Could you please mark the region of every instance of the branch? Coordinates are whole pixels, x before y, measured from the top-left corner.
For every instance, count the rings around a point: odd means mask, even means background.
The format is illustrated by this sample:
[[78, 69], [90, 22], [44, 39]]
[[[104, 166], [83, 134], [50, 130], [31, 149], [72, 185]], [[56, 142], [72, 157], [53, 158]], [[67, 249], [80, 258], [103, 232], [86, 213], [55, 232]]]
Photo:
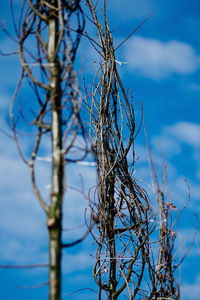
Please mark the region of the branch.
[[131, 33], [128, 37], [123, 40], [114, 50], [114, 52], [120, 48], [133, 34], [135, 34], [144, 23], [147, 22], [152, 15], [152, 13], [150, 13], [148, 17], [143, 20], [136, 28], [136, 30], [135, 28], [133, 32], [131, 32]]

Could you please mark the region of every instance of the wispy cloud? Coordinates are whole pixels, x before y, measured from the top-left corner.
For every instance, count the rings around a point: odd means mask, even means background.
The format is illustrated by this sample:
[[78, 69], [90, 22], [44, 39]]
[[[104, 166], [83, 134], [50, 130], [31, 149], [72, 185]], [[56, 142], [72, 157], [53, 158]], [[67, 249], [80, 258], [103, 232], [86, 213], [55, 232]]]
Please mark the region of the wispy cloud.
[[[200, 156], [199, 152], [200, 148], [200, 124], [196, 123], [184, 122], [178, 122], [172, 125], [164, 127], [161, 131], [160, 134], [152, 139], [152, 144], [156, 149], [159, 143], [163, 153], [168, 165], [173, 172], [170, 172], [170, 181], [175, 183], [173, 190], [176, 197], [176, 201], [181, 204], [181, 203], [185, 202], [188, 196], [188, 190], [186, 184], [184, 182], [186, 177], [189, 182], [191, 196], [191, 200], [189, 206], [192, 210], [199, 211], [200, 209], [199, 201], [200, 189], [199, 185], [200, 173]], [[182, 160], [182, 173], [180, 173], [181, 170], [175, 169], [179, 167], [175, 163], [175, 156], [180, 161]]]
[[[41, 208], [32, 190], [30, 176], [28, 167], [20, 160], [14, 141], [0, 133], [0, 155], [1, 159], [0, 172], [0, 190], [1, 194], [0, 205], [0, 232], [1, 238], [0, 249], [1, 263], [11, 263], [16, 264], [23, 263], [46, 262], [48, 255], [48, 233], [45, 225], [46, 221], [46, 217]], [[67, 164], [67, 182], [65, 199], [64, 204], [64, 214], [63, 227], [68, 230], [64, 232], [64, 242], [71, 242], [81, 237], [86, 230], [85, 221], [85, 211], [88, 206], [87, 200], [85, 199], [88, 194], [88, 187], [96, 183], [95, 168], [84, 166], [77, 167], [77, 165]], [[39, 176], [37, 177], [42, 194], [45, 200], [48, 201], [50, 191], [45, 189], [46, 184], [50, 182], [49, 169], [51, 165], [47, 162], [43, 162], [37, 161], [37, 169]], [[31, 148], [31, 142], [28, 138], [23, 140], [24, 148]], [[48, 153], [49, 148], [44, 146], [44, 153]], [[79, 254], [77, 254], [76, 259], [81, 259]], [[80, 260], [80, 264], [84, 261]]]
[[167, 130], [164, 130], [167, 132], [162, 132], [162, 134], [158, 136], [153, 137], [151, 141], [154, 147], [157, 148], [161, 147], [162, 152], [166, 153], [168, 157], [172, 156], [181, 152], [181, 148], [180, 144], [175, 138], [173, 139], [169, 134]]
[[28, 261], [30, 262], [30, 257], [34, 260], [40, 260], [41, 248], [45, 245], [44, 241], [47, 233], [44, 227], [45, 221], [44, 215], [41, 210], [36, 199], [35, 198], [32, 191], [27, 167], [21, 162], [14, 143], [12, 140], [1, 134], [0, 139], [0, 154], [1, 158], [0, 177], [0, 189], [1, 193], [0, 206], [0, 221], [1, 243], [0, 250], [1, 262], [6, 261], [14, 263], [24, 263]]
[[183, 299], [188, 300], [199, 300], [200, 290], [200, 273], [199, 273], [196, 278], [195, 282], [190, 284], [184, 284], [182, 287], [182, 293]]
[[185, 122], [180, 122], [178, 123], [177, 123], [172, 126], [165, 128], [165, 131], [169, 133], [181, 142], [187, 143], [189, 145], [193, 147], [200, 147], [200, 124]]
[[135, 36], [129, 41], [127, 43], [125, 50], [125, 59], [128, 63], [129, 69], [133, 72], [138, 72], [143, 75], [152, 79], [156, 79], [157, 80], [165, 78], [172, 74], [178, 74], [185, 75], [190, 74], [194, 72], [198, 69], [199, 65], [199, 56], [195, 52], [193, 48], [189, 45], [176, 40], [172, 40], [167, 42], [163, 42], [159, 40], [153, 39], [144, 38], [139, 36]]

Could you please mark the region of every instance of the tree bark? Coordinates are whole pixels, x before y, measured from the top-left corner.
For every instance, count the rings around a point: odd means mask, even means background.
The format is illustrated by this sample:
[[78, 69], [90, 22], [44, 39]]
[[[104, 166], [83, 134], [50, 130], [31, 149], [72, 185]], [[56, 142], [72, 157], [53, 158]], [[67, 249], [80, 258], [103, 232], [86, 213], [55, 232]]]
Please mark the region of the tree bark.
[[[61, 260], [62, 244], [61, 240], [62, 224], [62, 204], [64, 188], [64, 162], [62, 140], [62, 118], [61, 99], [62, 95], [61, 88], [61, 76], [59, 59], [57, 54], [58, 50], [57, 48], [59, 28], [58, 21], [58, 16], [54, 10], [48, 24], [49, 29], [48, 44], [48, 60], [50, 72], [50, 82], [51, 92], [50, 92], [52, 111], [51, 121], [52, 161], [52, 173], [51, 196], [51, 203], [47, 222], [49, 233], [49, 263], [50, 267], [49, 276], [49, 300], [61, 300]], [[51, 3], [54, 7], [58, 7], [57, 0], [52, 0]]]

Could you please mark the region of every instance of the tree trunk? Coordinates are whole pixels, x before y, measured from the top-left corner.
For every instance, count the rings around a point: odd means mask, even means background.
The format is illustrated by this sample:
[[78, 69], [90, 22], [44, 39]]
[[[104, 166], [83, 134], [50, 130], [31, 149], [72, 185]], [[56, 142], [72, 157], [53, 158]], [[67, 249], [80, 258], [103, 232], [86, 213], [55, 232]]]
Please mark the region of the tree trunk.
[[[51, 121], [52, 161], [52, 174], [51, 197], [51, 202], [47, 224], [49, 231], [49, 262], [50, 266], [49, 275], [49, 282], [50, 286], [49, 291], [49, 300], [61, 300], [61, 258], [62, 244], [61, 240], [62, 224], [62, 205], [64, 185], [64, 162], [62, 142], [62, 132], [61, 99], [62, 95], [61, 90], [61, 76], [59, 59], [57, 53], [58, 34], [59, 30], [58, 25], [58, 16], [54, 9], [48, 25], [49, 26], [48, 49], [48, 60], [50, 72], [50, 82], [51, 92], [50, 92], [52, 111]], [[58, 7], [57, 0], [52, 0], [51, 3], [54, 7]]]

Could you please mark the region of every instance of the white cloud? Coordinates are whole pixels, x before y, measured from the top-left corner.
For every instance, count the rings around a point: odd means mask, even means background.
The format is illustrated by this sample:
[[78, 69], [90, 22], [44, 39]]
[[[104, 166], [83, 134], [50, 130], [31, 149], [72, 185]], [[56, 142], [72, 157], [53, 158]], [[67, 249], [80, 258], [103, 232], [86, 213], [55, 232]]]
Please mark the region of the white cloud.
[[195, 83], [191, 83], [190, 85], [189, 83], [189, 88], [194, 91], [196, 92], [200, 92], [200, 84]]
[[196, 176], [199, 181], [200, 179], [200, 166], [196, 173]]
[[168, 157], [176, 154], [180, 153], [181, 149], [180, 144], [176, 139], [172, 139], [168, 134], [162, 134], [161, 136], [157, 136], [153, 137], [151, 141], [153, 144], [155, 148], [160, 148], [163, 153], [166, 154], [167, 154]]
[[[32, 190], [30, 174], [28, 167], [22, 162], [17, 152], [16, 146], [13, 140], [0, 133], [0, 154], [1, 158], [0, 179], [0, 189], [1, 193], [0, 204], [0, 254], [2, 263], [22, 263], [47, 262], [48, 256], [48, 239], [47, 230], [45, 225], [46, 221], [46, 217], [35, 196]], [[76, 192], [67, 187], [64, 205], [64, 228], [71, 229], [64, 233], [64, 242], [71, 242], [82, 236], [86, 229], [84, 216], [85, 208], [89, 205], [84, 199], [84, 193]], [[96, 183], [95, 168], [82, 166], [78, 168], [72, 164], [67, 166], [67, 184], [80, 190], [84, 189], [86, 196], [88, 192], [88, 186]], [[45, 191], [45, 185], [50, 182], [50, 177], [49, 173], [50, 163], [37, 161], [37, 166], [39, 187], [40, 187], [45, 200], [48, 200], [49, 191]], [[30, 151], [31, 139], [23, 139], [23, 146]], [[48, 153], [49, 148], [44, 146], [42, 154]], [[71, 230], [72, 227], [79, 227], [77, 231]], [[84, 260], [80, 260], [81, 265]]]
[[[158, 149], [158, 144], [160, 144], [161, 149], [164, 155], [164, 158], [167, 164], [167, 173], [169, 182], [169, 186], [172, 187], [172, 195], [174, 199], [176, 205], [180, 208], [185, 204], [188, 198], [188, 189], [185, 180], [186, 178], [189, 183], [190, 191], [190, 199], [187, 209], [198, 212], [200, 211], [199, 197], [200, 193], [200, 186], [199, 182], [200, 176], [200, 124], [196, 123], [184, 122], [178, 122], [172, 125], [164, 127], [159, 135], [152, 138], [152, 144], [154, 149]], [[175, 161], [176, 156], [178, 159], [180, 164], [182, 159], [182, 166], [179, 165], [178, 170]], [[160, 154], [155, 150], [156, 154], [155, 155], [156, 157]], [[162, 163], [157, 162], [159, 166], [162, 166]], [[189, 164], [194, 167], [192, 168], [188, 167]], [[183, 171], [180, 169], [183, 165]], [[190, 146], [185, 148], [184, 145]]]
[[138, 36], [134, 36], [129, 42], [128, 40], [125, 50], [125, 59], [128, 63], [129, 68], [134, 72], [138, 72], [147, 77], [154, 79], [161, 79], [166, 77], [173, 73], [186, 75], [195, 72], [199, 66], [199, 57], [195, 53], [194, 49], [190, 45], [175, 40], [164, 42], [154, 39], [149, 39]]
[[[193, 158], [199, 165], [200, 167], [200, 156], [199, 152], [200, 144], [200, 124], [198, 123], [184, 122], [178, 122], [172, 125], [168, 126], [167, 126], [162, 129], [160, 134], [152, 138], [152, 142], [153, 146], [158, 147], [159, 144], [164, 154], [166, 154], [167, 158], [169, 158], [177, 154], [181, 154], [182, 149], [184, 144], [191, 147], [191, 149], [193, 152]], [[197, 175], [200, 176], [200, 171], [197, 171]]]
[[45, 219], [37, 200], [34, 196], [32, 190], [28, 170], [27, 168], [20, 159], [13, 141], [5, 136], [1, 134], [0, 145], [1, 164], [0, 173], [0, 188], [1, 192], [0, 207], [0, 227], [1, 237], [0, 254], [2, 261], [16, 263], [24, 263], [29, 262], [33, 263], [35, 260], [41, 262], [41, 247], [43, 247], [47, 241], [47, 232], [44, 225], [45, 223]]
[[193, 212], [199, 213], [200, 211], [200, 205], [199, 200], [200, 190], [199, 183], [198, 183], [194, 181], [187, 180], [189, 186], [189, 190], [185, 180], [186, 178], [185, 177], [178, 174], [178, 171], [173, 178], [170, 178], [170, 185], [172, 188], [172, 198], [173, 198], [178, 209], [182, 209], [188, 201], [188, 197], [190, 197], [189, 202], [186, 209], [188, 212], [188, 209], [192, 211]]
[[200, 147], [200, 124], [185, 122], [179, 122], [172, 126], [167, 127], [166, 126], [165, 131], [169, 133], [181, 142], [187, 143], [189, 145], [193, 147]]
[[182, 295], [183, 299], [188, 300], [199, 300], [200, 290], [200, 273], [199, 273], [196, 278], [195, 282], [190, 284], [184, 284], [181, 289], [182, 291]]
[[[92, 267], [94, 263], [94, 259], [91, 256], [91, 246], [92, 242], [94, 241], [91, 241], [91, 243], [83, 243], [85, 244], [83, 247], [83, 244], [79, 252], [76, 252], [74, 249], [75, 254], [71, 253], [64, 254], [63, 269], [64, 273], [67, 274], [78, 271], [83, 271], [84, 269], [87, 270]], [[93, 252], [92, 254], [95, 255]]]

